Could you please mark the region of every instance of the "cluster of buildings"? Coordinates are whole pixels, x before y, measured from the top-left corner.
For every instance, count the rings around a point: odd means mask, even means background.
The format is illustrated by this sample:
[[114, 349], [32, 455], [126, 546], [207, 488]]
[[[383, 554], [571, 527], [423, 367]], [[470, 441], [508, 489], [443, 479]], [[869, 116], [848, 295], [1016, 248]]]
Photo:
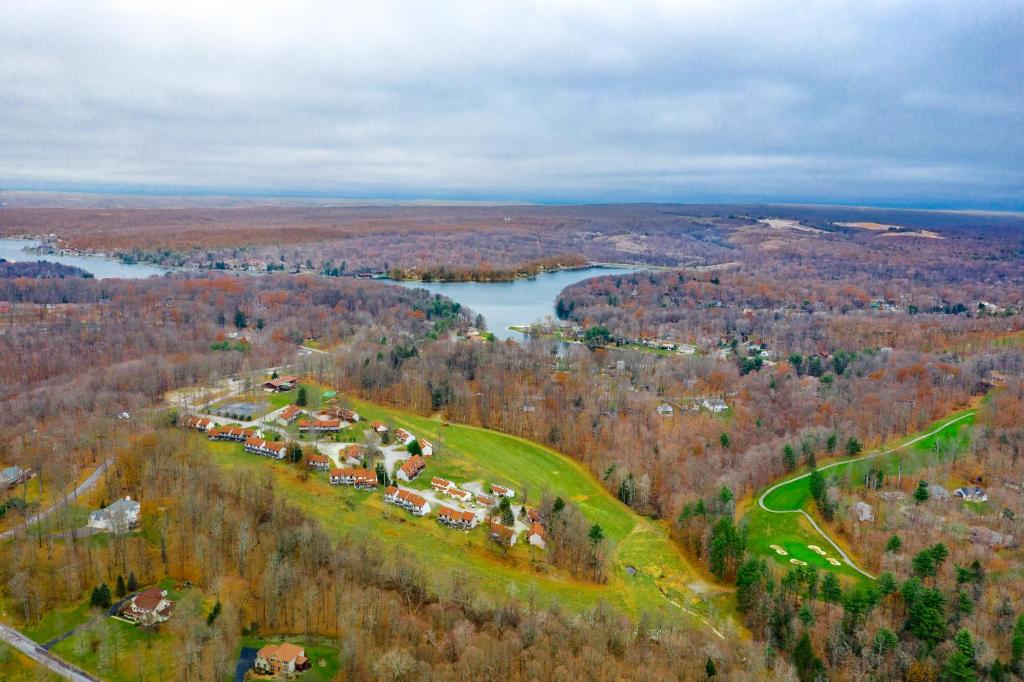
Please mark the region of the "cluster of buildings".
[[407, 510], [417, 516], [424, 516], [429, 513], [431, 508], [426, 499], [411, 490], [401, 489], [395, 486], [389, 486], [385, 491], [384, 500], [388, 503], [393, 504]]

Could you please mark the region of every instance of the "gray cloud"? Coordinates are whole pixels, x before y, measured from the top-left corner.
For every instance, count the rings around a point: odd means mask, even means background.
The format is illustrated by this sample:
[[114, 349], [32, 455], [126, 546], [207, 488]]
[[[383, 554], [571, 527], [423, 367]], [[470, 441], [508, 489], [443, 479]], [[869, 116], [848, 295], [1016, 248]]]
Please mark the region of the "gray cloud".
[[0, 183], [8, 187], [101, 186], [328, 193], [346, 196], [479, 198], [540, 200], [813, 201], [1024, 208], [1024, 8], [1018, 0], [979, 3], [947, 2], [538, 2], [476, 3], [197, 2], [153, 3], [50, 0], [6, 0], [0, 9]]

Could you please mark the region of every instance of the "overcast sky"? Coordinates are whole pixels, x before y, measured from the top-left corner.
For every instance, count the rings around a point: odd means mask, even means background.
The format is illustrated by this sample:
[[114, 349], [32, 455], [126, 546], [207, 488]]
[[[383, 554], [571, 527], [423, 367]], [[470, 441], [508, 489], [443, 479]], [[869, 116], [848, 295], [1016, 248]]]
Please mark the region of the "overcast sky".
[[543, 1], [286, 2], [3, 0], [0, 4], [0, 187], [326, 193], [340, 196], [554, 201], [806, 201], [1024, 210], [1024, 2], [1018, 0], [883, 2], [741, 2]]

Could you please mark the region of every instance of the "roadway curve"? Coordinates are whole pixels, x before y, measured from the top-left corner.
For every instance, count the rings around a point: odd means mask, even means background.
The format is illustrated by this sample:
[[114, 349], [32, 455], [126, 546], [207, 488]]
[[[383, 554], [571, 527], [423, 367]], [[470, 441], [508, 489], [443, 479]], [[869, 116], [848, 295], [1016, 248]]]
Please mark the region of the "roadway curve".
[[[811, 525], [838, 553], [849, 566], [869, 579], [875, 580], [877, 578], [858, 566], [845, 552], [819, 525], [812, 516], [802, 509], [789, 509], [783, 510], [771, 509], [764, 504], [767, 496], [779, 488], [809, 477], [811, 472], [779, 482], [771, 487], [762, 494], [758, 500], [759, 507], [768, 513], [781, 514], [793, 513], [802, 514]], [[974, 415], [976, 411], [972, 410], [906, 442], [894, 448], [865, 455], [860, 457], [842, 460], [820, 467], [819, 472], [858, 462], [875, 458], [896, 452], [936, 434], [950, 426]]]
[[72, 665], [48, 651], [18, 631], [5, 625], [0, 624], [0, 639], [46, 668], [54, 672], [64, 678], [73, 682], [101, 682], [99, 679]]
[[80, 495], [92, 489], [105, 471], [109, 468], [113, 461], [112, 457], [106, 460], [73, 491], [51, 507], [30, 517], [22, 524], [0, 534], [0, 542], [8, 539], [20, 531], [46, 518]]

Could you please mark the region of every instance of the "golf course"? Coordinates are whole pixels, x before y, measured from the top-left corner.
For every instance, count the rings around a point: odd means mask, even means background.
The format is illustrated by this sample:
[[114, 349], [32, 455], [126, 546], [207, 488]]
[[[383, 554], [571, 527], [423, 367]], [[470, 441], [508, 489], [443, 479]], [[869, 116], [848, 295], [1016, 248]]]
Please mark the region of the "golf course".
[[[874, 576], [858, 564], [855, 557], [823, 528], [811, 496], [809, 484], [810, 471], [803, 471], [771, 486], [758, 495], [745, 517], [749, 531], [748, 552], [770, 558], [783, 565], [810, 565], [822, 570], [829, 570], [854, 581], [873, 580]], [[826, 477], [844, 477], [851, 481], [862, 481], [865, 474], [873, 468], [883, 470], [886, 475], [911, 472], [934, 456], [937, 444], [956, 442], [962, 444], [966, 438], [965, 428], [972, 423], [975, 410], [958, 411], [932, 424], [921, 432], [910, 436], [895, 444], [858, 457], [822, 463], [817, 469]]]

